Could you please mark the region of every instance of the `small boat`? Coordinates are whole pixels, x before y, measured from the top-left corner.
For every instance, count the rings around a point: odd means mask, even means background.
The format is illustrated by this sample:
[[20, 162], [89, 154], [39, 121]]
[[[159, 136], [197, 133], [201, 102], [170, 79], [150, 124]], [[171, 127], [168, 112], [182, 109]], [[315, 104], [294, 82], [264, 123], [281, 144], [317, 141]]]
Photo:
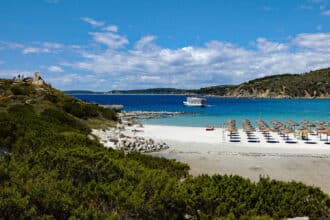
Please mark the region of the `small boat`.
[[186, 101], [183, 102], [184, 105], [194, 107], [202, 107], [206, 106], [206, 99], [201, 97], [187, 97]]
[[211, 131], [215, 130], [215, 127], [213, 126], [207, 126], [205, 130], [207, 131]]

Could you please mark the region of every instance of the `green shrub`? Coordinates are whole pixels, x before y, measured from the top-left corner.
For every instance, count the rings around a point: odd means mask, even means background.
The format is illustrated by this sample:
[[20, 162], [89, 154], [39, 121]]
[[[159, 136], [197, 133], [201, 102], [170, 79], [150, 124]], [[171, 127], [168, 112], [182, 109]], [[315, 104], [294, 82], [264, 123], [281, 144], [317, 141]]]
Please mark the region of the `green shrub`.
[[28, 95], [36, 93], [35, 92], [35, 91], [32, 87], [31, 85], [27, 84], [19, 84], [12, 86], [10, 89], [14, 95], [24, 95], [28, 96]]
[[79, 118], [86, 119], [91, 117], [95, 117], [99, 115], [97, 109], [98, 111], [98, 106], [96, 105], [84, 103], [76, 101], [66, 101], [64, 104], [64, 110], [69, 113]]
[[116, 115], [116, 112], [114, 110], [106, 108], [100, 107], [99, 108], [99, 109], [101, 113], [104, 118], [110, 120], [117, 121], [118, 119]]
[[49, 101], [53, 103], [57, 103], [58, 101], [58, 97], [52, 94], [47, 93], [44, 97], [44, 99]]
[[80, 130], [81, 131], [89, 133], [90, 131], [90, 129], [84, 124], [72, 116], [60, 110], [53, 108], [47, 108], [49, 109], [45, 109], [41, 114], [41, 115], [43, 118], [45, 120], [50, 123], [54, 123], [61, 126], [65, 126]]

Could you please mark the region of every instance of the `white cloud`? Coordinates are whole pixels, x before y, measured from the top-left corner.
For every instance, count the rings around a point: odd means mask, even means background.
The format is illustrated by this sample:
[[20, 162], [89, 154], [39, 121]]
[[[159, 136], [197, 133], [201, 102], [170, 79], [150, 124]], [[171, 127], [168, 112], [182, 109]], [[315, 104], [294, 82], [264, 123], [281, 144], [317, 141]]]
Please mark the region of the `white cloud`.
[[[143, 36], [131, 45], [126, 36], [109, 30], [88, 33], [92, 41], [90, 45], [66, 45], [55, 42], [42, 42], [23, 45], [14, 43], [0, 42], [3, 47], [21, 50], [24, 54], [39, 53], [66, 53], [71, 50], [76, 52], [74, 58], [53, 61], [61, 66], [53, 65], [45, 67], [49, 72], [43, 77], [56, 87], [63, 89], [93, 89], [97, 90], [128, 89], [158, 87], [196, 88], [212, 85], [223, 84], [236, 84], [262, 76], [287, 72], [294, 73], [300, 73], [330, 66], [330, 33], [302, 33], [281, 42], [259, 37], [248, 47], [241, 46], [228, 42], [214, 40], [206, 42], [201, 46], [190, 45], [174, 48], [163, 47], [156, 42], [157, 37], [153, 35]], [[62, 66], [68, 67], [63, 71]], [[73, 72], [66, 72], [67, 69]], [[52, 74], [57, 72], [62, 74]]]
[[54, 66], [50, 66], [48, 67], [48, 71], [53, 72], [59, 73], [64, 71], [63, 70], [63, 69], [59, 66], [52, 65]]
[[91, 18], [87, 17], [81, 17], [81, 21], [82, 20], [91, 25], [94, 27], [100, 27], [104, 25], [105, 23], [102, 21], [97, 21]]
[[153, 41], [157, 38], [155, 37], [157, 36], [150, 35], [142, 37], [139, 41], [136, 42], [134, 47], [136, 48], [134, 49], [140, 50], [145, 48], [149, 46], [149, 47], [152, 46]]
[[299, 34], [293, 41], [296, 45], [302, 48], [306, 48], [310, 50], [321, 51], [330, 51], [330, 33], [319, 33], [311, 34], [305, 33], [307, 34]]
[[322, 14], [322, 15], [329, 16], [330, 16], [330, 10], [325, 10], [327, 11], [323, 11]]
[[65, 45], [60, 43], [54, 42], [32, 42], [34, 43], [28, 45], [20, 44], [12, 42], [0, 42], [0, 46], [2, 45], [4, 46], [0, 49], [14, 49], [12, 50], [18, 49], [22, 51], [22, 54], [30, 54], [51, 53], [58, 53], [64, 51], [79, 52], [83, 47], [79, 45]]
[[23, 49], [22, 52], [24, 54], [40, 53], [50, 53], [50, 50], [46, 48], [31, 47], [27, 47]]
[[18, 74], [26, 76], [32, 76], [33, 72], [31, 71], [16, 69], [1, 69], [0, 72], [0, 78], [10, 78], [18, 76]]
[[53, 42], [43, 42], [42, 45], [44, 48], [53, 49], [62, 49], [66, 46], [64, 45], [59, 43]]
[[262, 38], [258, 38], [257, 41], [257, 46], [259, 50], [260, 51], [268, 53], [273, 52], [285, 51], [289, 49], [288, 45], [281, 43], [273, 42], [266, 40], [268, 39]]
[[102, 30], [114, 32], [117, 32], [118, 30], [118, 26], [114, 25], [109, 25], [105, 27], [102, 29]]
[[124, 46], [129, 43], [129, 42], [126, 37], [117, 34], [106, 32], [91, 32], [93, 33], [88, 33], [93, 36], [94, 41], [100, 43], [104, 44], [110, 48], [120, 48]]
[[[133, 49], [116, 50], [129, 42], [126, 37], [119, 35], [109, 37], [106, 33], [98, 33], [97, 38], [94, 32], [93, 38], [96, 43], [101, 43], [107, 46], [103, 51], [95, 52], [86, 52], [80, 61], [71, 63], [69, 66], [75, 69], [91, 72], [97, 76], [105, 78], [111, 78], [111, 84], [106, 85], [108, 89], [117, 88], [125, 89], [132, 88], [163, 87], [198, 88], [198, 87], [219, 84], [238, 83], [258, 77], [273, 74], [278, 74], [286, 72], [299, 73], [311, 70], [330, 66], [330, 42], [330, 33], [300, 34], [285, 42], [277, 42], [262, 38], [255, 39], [255, 49], [250, 49], [233, 44], [229, 42], [215, 41], [210, 41], [200, 47], [192, 46], [187, 46], [175, 49], [165, 48], [155, 44], [156, 37], [151, 35], [145, 36], [136, 42]], [[113, 39], [127, 39], [117, 41]]]
[[17, 43], [13, 42], [0, 41], [0, 45], [3, 45], [4, 48], [11, 49], [19, 49], [24, 47], [24, 45], [22, 44]]
[[142, 81], [157, 81], [161, 79], [161, 77], [159, 76], [152, 76], [142, 75], [141, 78]]

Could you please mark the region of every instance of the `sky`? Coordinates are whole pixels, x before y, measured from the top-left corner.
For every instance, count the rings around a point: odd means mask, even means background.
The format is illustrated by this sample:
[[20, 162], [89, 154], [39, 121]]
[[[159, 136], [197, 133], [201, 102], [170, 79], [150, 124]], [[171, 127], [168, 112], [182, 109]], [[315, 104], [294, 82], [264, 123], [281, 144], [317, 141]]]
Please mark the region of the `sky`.
[[196, 88], [224, 84], [236, 84], [259, 77], [275, 74], [288, 73], [302, 73], [317, 69], [330, 67], [330, 0], [163, 0], [83, 0], [0, 0], [0, 78], [6, 78], [21, 74], [29, 77], [36, 71], [40, 72], [43, 78], [53, 86], [63, 90], [83, 90], [106, 91], [120, 89], [138, 89], [162, 87], [181, 88]]

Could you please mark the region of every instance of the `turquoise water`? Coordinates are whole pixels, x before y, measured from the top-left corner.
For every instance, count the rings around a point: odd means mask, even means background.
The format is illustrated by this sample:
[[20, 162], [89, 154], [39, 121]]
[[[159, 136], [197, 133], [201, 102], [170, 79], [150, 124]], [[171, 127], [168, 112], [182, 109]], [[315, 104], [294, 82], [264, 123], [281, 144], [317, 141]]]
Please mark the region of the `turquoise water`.
[[145, 120], [144, 123], [151, 124], [186, 126], [200, 126], [213, 125], [218, 126], [230, 119], [236, 119], [238, 127], [242, 120], [246, 118], [255, 124], [255, 120], [262, 119], [266, 121], [277, 120], [284, 122], [290, 119], [299, 122], [302, 120], [314, 121], [319, 120], [330, 121], [330, 99], [261, 99], [217, 98], [211, 97], [207, 98], [209, 107], [200, 108], [198, 107], [187, 107], [182, 104], [186, 97], [182, 95], [74, 95], [78, 98], [87, 101], [100, 104], [124, 104], [124, 110], [162, 111], [169, 111], [190, 112], [194, 114], [180, 115], [167, 118], [153, 119]]

